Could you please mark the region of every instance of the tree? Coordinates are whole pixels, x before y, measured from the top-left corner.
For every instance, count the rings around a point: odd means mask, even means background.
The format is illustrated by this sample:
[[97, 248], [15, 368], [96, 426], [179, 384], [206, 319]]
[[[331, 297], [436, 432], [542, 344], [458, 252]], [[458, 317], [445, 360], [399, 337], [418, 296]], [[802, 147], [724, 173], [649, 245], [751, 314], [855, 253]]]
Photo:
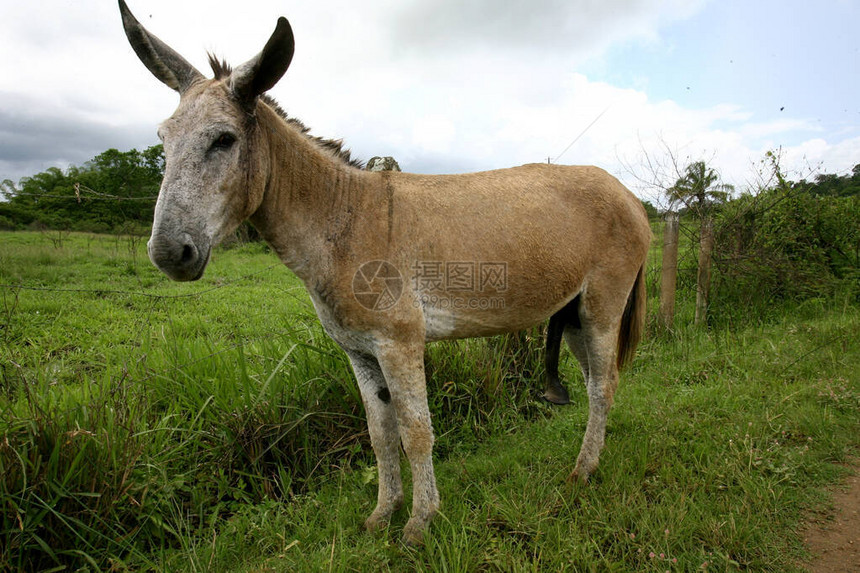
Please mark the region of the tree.
[[658, 220], [660, 215], [658, 209], [651, 202], [646, 200], [647, 201], [642, 201], [643, 206], [648, 216], [649, 220]]
[[0, 201], [0, 225], [6, 228], [24, 228], [35, 225], [43, 228], [105, 232], [144, 232], [151, 223], [156, 198], [164, 170], [164, 158], [162, 145], [155, 145], [141, 152], [135, 149], [123, 152], [113, 149], [105, 151], [83, 165], [69, 167], [65, 172], [55, 167], [21, 180], [17, 187], [12, 181], [4, 181], [0, 187], [4, 201]]
[[640, 189], [654, 194], [662, 209], [662, 200], [669, 200], [663, 211], [666, 222], [664, 236], [668, 256], [661, 268], [661, 318], [667, 327], [671, 328], [674, 316], [674, 292], [678, 269], [673, 254], [678, 247], [677, 234], [691, 216], [699, 221], [699, 240], [700, 244], [697, 283], [697, 294], [696, 321], [701, 323], [705, 318], [710, 278], [710, 261], [713, 244], [711, 212], [716, 205], [726, 202], [730, 197], [734, 187], [720, 183], [719, 174], [703, 160], [693, 161], [689, 155], [683, 156], [680, 150], [660, 137], [656, 146], [647, 146], [640, 141], [641, 153], [638, 162], [634, 164], [619, 158], [628, 173], [638, 182]]
[[723, 203], [729, 198], [734, 187], [720, 182], [719, 174], [703, 161], [696, 161], [687, 166], [683, 175], [666, 192], [671, 206], [681, 203], [695, 216], [700, 220], [700, 241], [697, 278], [695, 322], [699, 324], [706, 322], [710, 283], [711, 256], [713, 251], [714, 239], [711, 211], [715, 204]]
[[814, 195], [820, 196], [839, 197], [848, 197], [860, 195], [860, 164], [854, 166], [851, 175], [823, 174], [817, 174], [814, 178], [814, 182], [810, 183], [804, 180], [792, 184], [792, 188], [804, 190]]
[[713, 205], [723, 203], [727, 200], [734, 189], [733, 185], [721, 184], [719, 174], [712, 168], [708, 167], [704, 161], [696, 161], [686, 167], [684, 173], [673, 186], [665, 191], [670, 202], [670, 207], [676, 207], [679, 203], [683, 205], [701, 219], [705, 218]]

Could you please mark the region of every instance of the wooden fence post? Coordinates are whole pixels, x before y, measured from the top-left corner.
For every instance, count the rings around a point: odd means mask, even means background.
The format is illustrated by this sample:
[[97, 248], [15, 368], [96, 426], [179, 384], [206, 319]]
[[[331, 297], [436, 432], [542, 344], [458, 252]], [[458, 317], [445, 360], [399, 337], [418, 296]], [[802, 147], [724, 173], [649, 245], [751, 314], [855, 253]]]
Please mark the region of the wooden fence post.
[[674, 323], [675, 295], [677, 275], [679, 227], [679, 215], [675, 212], [668, 212], [665, 219], [661, 272], [660, 311], [660, 318], [662, 323], [666, 328], [671, 329]]
[[695, 325], [706, 323], [711, 277], [710, 269], [711, 267], [711, 258], [714, 242], [713, 226], [711, 218], [707, 217], [702, 220], [700, 242], [697, 278], [696, 303], [695, 314]]

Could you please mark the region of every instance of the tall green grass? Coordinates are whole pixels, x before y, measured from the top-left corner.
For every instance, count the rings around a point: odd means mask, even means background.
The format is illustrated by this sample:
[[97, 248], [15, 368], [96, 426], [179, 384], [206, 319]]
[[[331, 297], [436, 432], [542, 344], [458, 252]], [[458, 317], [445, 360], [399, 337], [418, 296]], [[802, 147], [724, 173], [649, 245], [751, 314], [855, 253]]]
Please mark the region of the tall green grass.
[[334, 479], [289, 505], [265, 503], [246, 507], [201, 538], [198, 546], [166, 555], [159, 566], [180, 571], [574, 571], [801, 571], [805, 554], [797, 528], [805, 512], [826, 502], [823, 487], [846, 473], [841, 464], [859, 451], [860, 431], [860, 312], [819, 307], [814, 316], [795, 313], [778, 322], [719, 337], [694, 327], [678, 334], [678, 342], [648, 339], [633, 370], [623, 377], [609, 421], [607, 442], [598, 471], [585, 487], [565, 481], [574, 464], [587, 417], [585, 390], [573, 387], [574, 405], [553, 416], [493, 436], [470, 452], [454, 452], [436, 465], [443, 505], [424, 549], [410, 550], [397, 541], [408, 516], [405, 510], [395, 516], [390, 529], [377, 537], [361, 531], [361, 523], [375, 501], [372, 475], [358, 468], [337, 473]]
[[[576, 405], [565, 409], [550, 408], [535, 399], [542, 388], [541, 329], [507, 337], [436, 344], [427, 349], [427, 370], [443, 509], [425, 549], [413, 552], [398, 545], [407, 512], [398, 513], [390, 530], [375, 538], [359, 530], [375, 499], [376, 476], [359, 397], [346, 358], [324, 334], [300, 283], [258, 244], [217, 251], [204, 279], [192, 285], [172, 283], [150, 267], [140, 239], [70, 234], [59, 243], [39, 233], [0, 233], [0, 549], [0, 570], [101, 569], [217, 571], [262, 570], [543, 570], [566, 567], [582, 570], [694, 570], [707, 560], [713, 569], [787, 570], [801, 553], [797, 538], [786, 534], [804, 507], [821, 498], [813, 489], [839, 475], [834, 465], [858, 446], [860, 317], [855, 306], [818, 301], [795, 306], [779, 319], [731, 331], [679, 327], [646, 339], [631, 370], [623, 376], [600, 470], [589, 487], [569, 487], [564, 480], [576, 457], [587, 411], [578, 368], [571, 357], [561, 366]], [[691, 307], [681, 298], [679, 317]]]
[[[41, 234], [5, 234], [1, 236], [2, 388], [0, 395], [0, 503], [5, 508], [0, 533], [0, 562], [19, 570], [86, 563], [99, 567], [131, 557], [144, 562], [155, 548], [181, 546], [193, 535], [248, 504], [271, 499], [286, 501], [312, 490], [341, 467], [371, 467], [372, 459], [359, 395], [345, 356], [321, 329], [302, 286], [262, 246], [252, 245], [219, 251], [200, 285], [171, 284], [148, 265], [141, 240], [71, 234], [60, 244]], [[448, 429], [439, 435], [440, 452], [470, 449], [497, 431], [508, 431], [546, 411], [533, 403], [532, 380], [523, 378], [516, 364], [537, 356], [526, 348], [539, 342], [513, 339], [442, 345], [428, 352], [428, 367], [439, 387], [432, 391], [438, 424]], [[499, 363], [491, 344], [515, 344], [521, 349]]]

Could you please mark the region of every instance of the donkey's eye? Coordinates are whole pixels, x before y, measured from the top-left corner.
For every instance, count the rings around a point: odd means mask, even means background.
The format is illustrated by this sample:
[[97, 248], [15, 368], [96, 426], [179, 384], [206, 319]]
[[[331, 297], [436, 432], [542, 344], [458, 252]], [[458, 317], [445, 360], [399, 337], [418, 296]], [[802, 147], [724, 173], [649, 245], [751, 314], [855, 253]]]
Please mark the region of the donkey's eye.
[[212, 143], [211, 148], [213, 150], [227, 150], [231, 148], [236, 141], [236, 137], [231, 134], [227, 133], [223, 133]]

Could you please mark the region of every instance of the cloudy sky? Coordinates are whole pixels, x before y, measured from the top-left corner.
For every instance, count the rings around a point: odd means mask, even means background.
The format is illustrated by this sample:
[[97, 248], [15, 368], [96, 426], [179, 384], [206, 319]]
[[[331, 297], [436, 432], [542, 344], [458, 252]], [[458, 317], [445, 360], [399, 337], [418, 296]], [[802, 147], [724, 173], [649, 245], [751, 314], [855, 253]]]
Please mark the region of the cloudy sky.
[[[860, 11], [858, 0], [373, 0], [366, 1], [232, 0], [128, 0], [132, 10], [145, 26], [207, 74], [207, 50], [237, 65], [259, 52], [282, 14], [291, 21], [298, 45], [291, 69], [270, 94], [321, 136], [343, 138], [359, 158], [393, 154], [405, 171], [432, 173], [475, 171], [550, 160], [561, 163], [601, 165], [649, 198], [640, 180], [646, 155], [658, 161], [667, 150], [682, 160], [706, 158], [728, 182], [744, 188], [767, 150], [782, 148], [784, 169], [804, 177], [812, 171], [847, 174], [860, 160], [860, 35], [855, 33]], [[81, 164], [107, 148], [143, 148], [157, 143], [156, 125], [174, 111], [179, 97], [152, 77], [134, 55], [122, 32], [118, 9], [114, 0], [44, 0], [0, 3], [0, 179], [16, 180], [53, 166]]]

